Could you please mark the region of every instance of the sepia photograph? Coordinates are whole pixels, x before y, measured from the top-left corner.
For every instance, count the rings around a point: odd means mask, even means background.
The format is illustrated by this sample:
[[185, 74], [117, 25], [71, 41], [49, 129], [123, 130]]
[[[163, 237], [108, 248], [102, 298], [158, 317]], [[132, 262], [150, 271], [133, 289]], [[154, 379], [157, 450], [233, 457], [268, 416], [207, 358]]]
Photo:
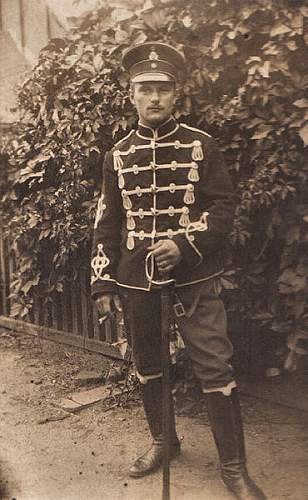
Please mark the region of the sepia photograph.
[[0, 500], [308, 500], [308, 1], [297, 0], [0, 0]]

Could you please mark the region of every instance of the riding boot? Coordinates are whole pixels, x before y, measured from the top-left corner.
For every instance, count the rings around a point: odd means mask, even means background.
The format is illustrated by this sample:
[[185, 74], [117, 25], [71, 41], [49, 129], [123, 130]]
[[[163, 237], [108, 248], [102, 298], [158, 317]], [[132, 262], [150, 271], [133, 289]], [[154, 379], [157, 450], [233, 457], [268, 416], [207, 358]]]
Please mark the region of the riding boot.
[[249, 476], [246, 466], [246, 461], [244, 439], [243, 428], [240, 405], [237, 390], [233, 389], [230, 396], [226, 396], [221, 392], [214, 392], [206, 394], [207, 407], [211, 428], [218, 452], [220, 460], [222, 481], [225, 485], [235, 496], [238, 500], [265, 500], [266, 497], [262, 491]]
[[[150, 380], [145, 384], [141, 384], [142, 399], [145, 413], [151, 434], [153, 439], [151, 447], [142, 456], [137, 459], [129, 471], [129, 475], [135, 478], [142, 477], [151, 473], [158, 469], [163, 464], [163, 447], [162, 424], [162, 381], [160, 377], [155, 379]], [[180, 443], [176, 434], [174, 408], [173, 406], [172, 395], [170, 399], [171, 404], [170, 411], [170, 458], [173, 458], [180, 453]]]

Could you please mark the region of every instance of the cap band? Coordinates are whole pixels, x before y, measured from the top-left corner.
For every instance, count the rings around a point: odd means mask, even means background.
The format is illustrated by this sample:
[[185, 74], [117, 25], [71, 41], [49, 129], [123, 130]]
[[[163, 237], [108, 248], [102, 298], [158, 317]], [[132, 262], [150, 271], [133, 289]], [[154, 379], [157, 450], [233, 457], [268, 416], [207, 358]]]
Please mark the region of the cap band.
[[146, 60], [142, 61], [139, 61], [133, 65], [130, 69], [130, 76], [132, 81], [138, 76], [142, 74], [150, 74], [148, 73], [154, 74], [156, 73], [161, 75], [162, 74], [168, 75], [168, 77], [176, 81], [177, 79], [177, 69], [173, 65], [166, 61], [160, 60]]
[[171, 82], [175, 83], [175, 80], [173, 76], [165, 73], [141, 73], [141, 74], [135, 76], [135, 77], [131, 78], [131, 83], [154, 82]]

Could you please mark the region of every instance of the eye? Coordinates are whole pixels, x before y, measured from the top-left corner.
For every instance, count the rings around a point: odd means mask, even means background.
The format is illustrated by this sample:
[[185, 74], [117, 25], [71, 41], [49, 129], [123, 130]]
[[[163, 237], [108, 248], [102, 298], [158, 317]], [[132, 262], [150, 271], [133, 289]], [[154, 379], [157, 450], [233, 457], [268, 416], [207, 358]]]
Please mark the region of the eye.
[[147, 93], [147, 94], [151, 91], [150, 87], [146, 86], [142, 86], [140, 89], [141, 92], [143, 93]]

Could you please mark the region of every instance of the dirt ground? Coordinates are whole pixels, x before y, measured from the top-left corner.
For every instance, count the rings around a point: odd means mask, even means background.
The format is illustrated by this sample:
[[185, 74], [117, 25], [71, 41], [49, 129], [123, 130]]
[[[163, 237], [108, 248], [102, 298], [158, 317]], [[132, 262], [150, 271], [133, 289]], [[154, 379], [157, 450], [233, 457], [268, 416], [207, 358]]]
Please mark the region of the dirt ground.
[[[62, 397], [77, 389], [76, 375], [83, 369], [94, 369], [105, 373], [111, 361], [104, 357], [0, 329], [0, 486], [2, 499], [37, 500], [159, 500], [161, 496], [161, 472], [143, 479], [135, 480], [128, 478], [127, 470], [131, 462], [149, 444], [149, 435], [140, 405], [134, 404], [127, 408], [117, 407], [107, 410], [101, 402], [74, 415], [58, 408], [57, 404]], [[308, 413], [247, 395], [243, 395], [242, 399], [249, 467], [251, 474], [265, 491], [269, 499], [308, 500]], [[171, 465], [171, 500], [226, 500], [231, 499], [219, 479], [217, 457], [206, 418], [178, 416], [177, 421], [183, 452]]]

